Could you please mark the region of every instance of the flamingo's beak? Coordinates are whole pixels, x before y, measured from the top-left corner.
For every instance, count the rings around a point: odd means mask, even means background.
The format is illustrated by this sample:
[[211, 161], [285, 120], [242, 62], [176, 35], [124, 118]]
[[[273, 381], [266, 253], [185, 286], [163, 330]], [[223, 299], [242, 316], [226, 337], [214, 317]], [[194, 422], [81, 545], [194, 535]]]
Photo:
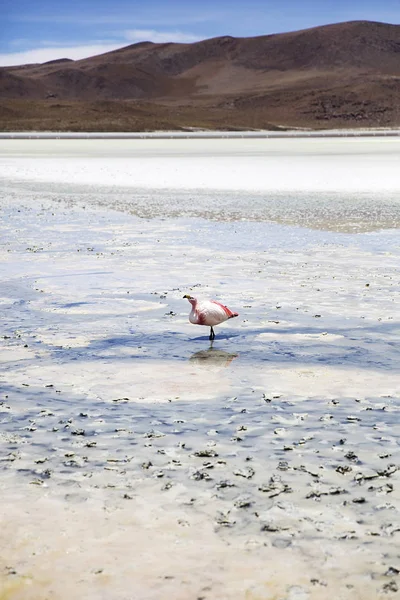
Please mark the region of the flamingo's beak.
[[189, 300], [193, 298], [189, 295], [187, 294], [183, 296], [184, 300], [185, 298]]

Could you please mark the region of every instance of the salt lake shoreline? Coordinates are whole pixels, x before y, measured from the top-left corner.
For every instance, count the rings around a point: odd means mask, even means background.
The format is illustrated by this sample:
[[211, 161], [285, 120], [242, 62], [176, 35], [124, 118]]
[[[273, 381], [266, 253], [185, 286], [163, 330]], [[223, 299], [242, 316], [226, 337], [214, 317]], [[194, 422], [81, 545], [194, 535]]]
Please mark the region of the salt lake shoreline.
[[272, 131], [268, 130], [246, 131], [162, 131], [136, 132], [80, 132], [30, 131], [0, 132], [0, 139], [246, 139], [315, 138], [336, 138], [357, 137], [361, 138], [378, 137], [400, 137], [400, 128], [371, 128], [359, 129], [299, 130], [292, 130]]

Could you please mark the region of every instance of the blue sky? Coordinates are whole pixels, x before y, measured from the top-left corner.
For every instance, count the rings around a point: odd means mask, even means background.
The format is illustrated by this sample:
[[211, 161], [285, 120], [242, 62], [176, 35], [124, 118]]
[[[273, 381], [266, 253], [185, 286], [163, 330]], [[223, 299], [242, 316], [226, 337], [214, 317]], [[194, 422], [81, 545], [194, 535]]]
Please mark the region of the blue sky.
[[244, 37], [291, 31], [331, 23], [352, 20], [372, 20], [400, 24], [400, 0], [249, 0], [240, 2], [236, 0], [129, 0], [2, 0], [0, 10], [0, 66], [46, 61], [65, 57], [77, 59], [101, 53], [141, 41], [167, 42], [189, 42], [224, 35]]

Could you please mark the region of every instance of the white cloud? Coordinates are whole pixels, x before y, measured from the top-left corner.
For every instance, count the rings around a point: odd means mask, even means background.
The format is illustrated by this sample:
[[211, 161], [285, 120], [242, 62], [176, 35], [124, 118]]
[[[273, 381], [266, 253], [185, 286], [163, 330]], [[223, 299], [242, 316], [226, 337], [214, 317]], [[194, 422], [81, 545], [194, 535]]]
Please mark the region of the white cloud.
[[125, 38], [132, 43], [143, 41], [151, 41], [157, 43], [175, 42], [188, 43], [198, 41], [203, 38], [200, 36], [196, 36], [192, 34], [178, 31], [166, 31], [166, 32], [149, 29], [133, 29], [124, 31]]
[[79, 45], [72, 47], [63, 47], [57, 46], [53, 47], [37, 48], [20, 52], [8, 53], [4, 53], [0, 54], [0, 66], [12, 66], [33, 63], [41, 63], [56, 59], [67, 58], [77, 60], [115, 50], [127, 44], [117, 43], [115, 44], [105, 44]]
[[13, 66], [34, 63], [40, 63], [63, 58], [67, 58], [77, 60], [112, 51], [130, 44], [145, 41], [150, 41], [158, 43], [175, 42], [189, 43], [202, 39], [198, 36], [177, 31], [173, 32], [162, 32], [154, 30], [135, 30], [127, 30], [122, 33], [123, 39], [113, 42], [96, 42], [85, 45], [64, 46], [60, 45], [56, 42], [52, 42], [52, 45], [46, 45], [50, 42], [41, 42], [47, 46], [17, 52], [5, 53], [0, 53], [0, 66]]

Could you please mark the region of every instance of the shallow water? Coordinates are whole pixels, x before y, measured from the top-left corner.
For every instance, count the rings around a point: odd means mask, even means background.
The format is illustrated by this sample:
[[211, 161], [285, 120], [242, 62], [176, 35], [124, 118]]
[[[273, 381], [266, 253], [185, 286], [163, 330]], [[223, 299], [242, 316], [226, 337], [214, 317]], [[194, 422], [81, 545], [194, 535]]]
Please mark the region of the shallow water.
[[378, 138], [366, 139], [305, 139], [123, 140], [2, 140], [0, 147], [0, 178], [5, 186], [12, 185], [8, 195], [15, 189], [18, 199], [26, 191], [55, 200], [95, 204], [120, 210], [142, 217], [197, 217], [226, 221], [248, 220], [277, 223], [346, 232], [356, 232], [400, 227], [400, 184], [397, 172], [400, 159], [400, 138]]
[[[2, 316], [0, 426], [3, 544], [10, 550], [0, 566], [3, 598], [71, 597], [78, 594], [87, 598], [160, 597], [252, 598], [386, 598], [395, 593], [400, 524], [399, 455], [399, 234], [395, 228], [350, 235], [354, 222], [339, 208], [335, 226], [321, 225], [306, 201], [303, 209], [314, 229], [268, 222], [267, 212], [253, 220], [254, 205], [240, 192], [220, 191], [226, 206], [214, 215], [209, 211], [215, 191], [146, 190], [115, 187], [100, 188], [94, 180], [73, 188], [59, 180], [58, 162], [51, 173], [38, 157], [15, 159], [20, 171], [31, 174], [24, 181], [9, 174], [2, 192], [0, 312]], [[220, 299], [241, 315], [216, 328], [217, 339], [211, 346], [206, 329], [188, 323], [189, 306], [184, 293]], [[358, 203], [352, 204], [358, 230], [379, 227], [373, 212], [363, 214]], [[172, 219], [175, 192], [181, 201]], [[192, 197], [198, 207], [187, 211]], [[394, 223], [399, 215], [393, 202]], [[136, 216], [147, 209], [147, 218]]]

